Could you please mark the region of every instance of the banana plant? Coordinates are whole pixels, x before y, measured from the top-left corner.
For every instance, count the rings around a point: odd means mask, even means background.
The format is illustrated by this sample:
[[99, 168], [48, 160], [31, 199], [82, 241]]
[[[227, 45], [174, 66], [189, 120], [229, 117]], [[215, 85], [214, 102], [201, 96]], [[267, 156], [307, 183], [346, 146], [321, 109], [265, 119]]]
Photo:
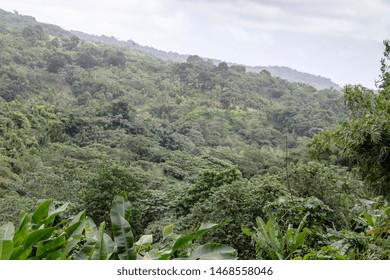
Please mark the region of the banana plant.
[[134, 243], [134, 237], [131, 226], [129, 222], [131, 215], [131, 205], [126, 196], [124, 192], [118, 196], [116, 196], [113, 203], [111, 208], [110, 215], [112, 226], [112, 230], [113, 236], [115, 243], [115, 248], [117, 256], [121, 260], [135, 260], [137, 257], [136, 251]]
[[306, 241], [306, 237], [311, 231], [307, 228], [303, 228], [307, 214], [300, 223], [297, 229], [288, 226], [288, 229], [283, 233], [278, 224], [271, 215], [266, 223], [260, 216], [256, 220], [258, 228], [254, 227], [254, 233], [242, 227], [242, 230], [245, 234], [251, 237], [256, 244], [256, 251], [259, 259], [269, 259], [276, 260], [291, 259], [296, 254]]
[[66, 210], [68, 204], [64, 204], [56, 208], [54, 201], [49, 200], [45, 200], [40, 202], [33, 213], [28, 216], [25, 212], [22, 216], [19, 226], [15, 229], [13, 223], [7, 223], [0, 228], [0, 253], [1, 259], [21, 260], [30, 259], [65, 259], [70, 258], [69, 254], [81, 240], [83, 225], [83, 220], [85, 217], [85, 213], [81, 212], [70, 220], [69, 226], [64, 229], [64, 222], [56, 222], [56, 217]]
[[13, 224], [9, 222], [0, 227], [0, 260], [5, 260], [9, 259], [12, 253], [13, 249], [13, 238], [15, 229]]
[[129, 222], [128, 222], [131, 216], [131, 206], [128, 201], [125, 193], [122, 193], [115, 197], [111, 207], [110, 213], [112, 228], [113, 240], [105, 231], [106, 224], [103, 222], [98, 228], [90, 218], [87, 218], [85, 224], [85, 230], [86, 242], [75, 259], [100, 260], [116, 259], [123, 260], [136, 260], [136, 253], [134, 243], [134, 236]]
[[91, 260], [103, 260], [116, 259], [121, 260], [154, 259], [164, 260], [169, 259], [237, 259], [237, 252], [233, 248], [219, 244], [209, 243], [197, 247], [193, 243], [206, 233], [224, 225], [230, 221], [223, 222], [216, 224], [202, 224], [198, 230], [190, 234], [178, 234], [173, 231], [173, 225], [166, 226], [163, 230], [163, 238], [161, 242], [153, 243], [153, 235], [143, 235], [136, 243], [129, 221], [131, 217], [131, 206], [125, 194], [123, 193], [114, 198], [111, 208], [110, 215], [112, 227], [112, 237], [106, 233], [106, 225], [103, 221], [98, 227], [91, 218], [86, 217], [85, 210], [68, 219], [56, 218], [67, 208], [67, 204], [57, 207], [53, 201], [49, 200], [42, 201], [31, 215], [23, 214], [19, 225], [16, 229], [12, 223], [7, 223], [0, 227], [0, 259], [24, 260], [29, 259], [49, 259], [53, 260], [66, 259]]
[[211, 223], [201, 225], [198, 230], [190, 234], [178, 234], [173, 231], [173, 225], [166, 226], [163, 230], [163, 237], [162, 241], [154, 244], [153, 245], [151, 236], [142, 236], [136, 243], [138, 255], [138, 259], [156, 259], [160, 260], [175, 259], [200, 259], [204, 260], [209, 259], [237, 259], [237, 252], [234, 248], [220, 244], [212, 243], [204, 244], [197, 248], [194, 245], [194, 241], [198, 239], [206, 233], [228, 223], [230, 221], [224, 221], [217, 224]]

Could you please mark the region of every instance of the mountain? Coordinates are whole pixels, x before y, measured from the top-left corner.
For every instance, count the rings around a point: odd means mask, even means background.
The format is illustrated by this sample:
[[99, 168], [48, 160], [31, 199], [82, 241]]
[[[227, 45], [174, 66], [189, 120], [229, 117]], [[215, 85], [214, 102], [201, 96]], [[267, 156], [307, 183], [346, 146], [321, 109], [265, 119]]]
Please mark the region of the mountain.
[[179, 62], [185, 62], [189, 55], [185, 55], [174, 52], [168, 52], [151, 47], [147, 46], [143, 46], [137, 43], [132, 40], [123, 41], [119, 40], [112, 36], [100, 35], [100, 36], [88, 34], [83, 32], [77, 31], [69, 31], [74, 35], [78, 37], [83, 40], [92, 41], [112, 45], [125, 47], [137, 50], [148, 54], [160, 59], [168, 61]]
[[[259, 73], [263, 70], [270, 72], [273, 76], [282, 78], [292, 82], [303, 83], [308, 84], [319, 90], [328, 88], [332, 88], [338, 90], [342, 89], [339, 85], [333, 82], [328, 78], [298, 71], [285, 66], [244, 66], [247, 71]], [[135, 49], [161, 59], [176, 62], [185, 62], [190, 55], [186, 54], [181, 54], [174, 52], [168, 52], [147, 46], [143, 46], [131, 40], [123, 41], [116, 39], [115, 37], [102, 35], [101, 36], [93, 35], [78, 31], [71, 31], [71, 33], [84, 40], [92, 41]], [[216, 65], [222, 62], [221, 60], [207, 58], [203, 58], [204, 60], [213, 62]], [[234, 63], [228, 62], [228, 66], [235, 65]]]
[[308, 84], [312, 86], [317, 89], [334, 88], [332, 89], [341, 90], [341, 87], [337, 84], [331, 81], [331, 79], [295, 70], [288, 67], [280, 66], [256, 66], [254, 67], [246, 66], [247, 71], [255, 72], [257, 73], [266, 70], [270, 72], [273, 76], [282, 78], [287, 80], [291, 82], [295, 82]]
[[[190, 55], [188, 54], [181, 54], [174, 52], [168, 52], [147, 46], [143, 46], [131, 40], [123, 41], [116, 39], [115, 37], [103, 35], [99, 36], [93, 35], [78, 31], [67, 31], [55, 25], [37, 22], [35, 18], [31, 16], [21, 15], [16, 12], [12, 13], [0, 9], [0, 23], [7, 23], [21, 26], [39, 24], [48, 34], [62, 38], [74, 35], [83, 40], [98, 42], [113, 45], [126, 47], [137, 50], [164, 60], [176, 62], [185, 62]], [[333, 88], [340, 91], [341, 87], [327, 78], [295, 70], [288, 67], [274, 66], [245, 66], [246, 70], [252, 72], [261, 72], [262, 70], [266, 70], [271, 73], [271, 75], [285, 79], [291, 82], [304, 83], [308, 84], [317, 89]], [[216, 65], [223, 61], [215, 59], [205, 58], [206, 61], [211, 61]], [[235, 63], [228, 63], [229, 66]]]

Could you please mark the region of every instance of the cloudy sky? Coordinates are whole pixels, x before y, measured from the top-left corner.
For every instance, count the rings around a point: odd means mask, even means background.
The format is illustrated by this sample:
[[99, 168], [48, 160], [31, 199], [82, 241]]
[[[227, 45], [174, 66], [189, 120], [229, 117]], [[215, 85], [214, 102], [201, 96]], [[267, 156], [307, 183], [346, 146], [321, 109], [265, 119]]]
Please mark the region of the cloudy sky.
[[0, 8], [33, 16], [39, 21], [55, 24], [69, 30], [77, 30], [98, 35], [105, 34], [124, 40], [131, 39], [143, 45], [152, 46], [159, 49], [187, 54], [194, 54], [247, 65], [271, 65], [286, 66], [302, 71], [330, 78], [339, 85], [352, 84], [360, 84], [374, 89], [379, 73], [380, 61], [383, 51], [383, 39], [390, 39], [390, 0], [199, 0], [10, 0], [1, 0]]

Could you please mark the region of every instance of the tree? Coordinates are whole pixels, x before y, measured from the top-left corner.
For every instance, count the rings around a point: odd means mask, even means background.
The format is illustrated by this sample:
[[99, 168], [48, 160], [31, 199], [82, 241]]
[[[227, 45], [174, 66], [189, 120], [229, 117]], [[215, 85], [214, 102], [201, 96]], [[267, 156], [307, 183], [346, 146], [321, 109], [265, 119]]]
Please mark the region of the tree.
[[22, 32], [22, 35], [33, 47], [37, 41], [40, 41], [45, 39], [45, 35], [44, 31], [40, 25], [36, 25], [34, 26], [28, 26], [24, 28]]
[[357, 167], [360, 174], [374, 191], [381, 194], [390, 195], [390, 86], [390, 76], [389, 72], [390, 50], [390, 41], [384, 41], [385, 48], [384, 57], [381, 61], [381, 74], [377, 93], [360, 85], [353, 86], [349, 85], [344, 88], [344, 99], [350, 111], [350, 116], [348, 120], [342, 121], [336, 129], [325, 131], [315, 138], [313, 142], [315, 149], [320, 152], [326, 150], [331, 151], [332, 145], [341, 150], [342, 155], [346, 157]]
[[138, 195], [140, 188], [140, 186], [137, 181], [129, 172], [122, 168], [117, 166], [112, 166], [110, 167], [105, 167], [100, 170], [97, 176], [90, 181], [83, 195], [84, 205], [89, 216], [98, 223], [105, 222], [109, 223], [109, 217], [110, 205], [115, 195], [122, 192], [126, 193], [130, 201], [134, 201]]
[[70, 58], [67, 59], [66, 55], [59, 53], [57, 53], [50, 56], [47, 61], [47, 71], [53, 73], [58, 73], [59, 70], [64, 67], [69, 63]]
[[63, 39], [63, 47], [68, 50], [75, 50], [78, 46], [80, 42], [80, 39], [77, 37], [75, 36], [71, 36], [73, 37]]
[[126, 58], [124, 54], [125, 53], [119, 52], [114, 53], [116, 54], [112, 54], [108, 57], [107, 62], [108, 65], [115, 66], [124, 69], [126, 65]]
[[82, 51], [84, 52], [79, 53], [77, 59], [77, 64], [81, 67], [85, 69], [91, 68], [96, 66], [99, 65], [99, 62], [90, 52], [86, 51]]

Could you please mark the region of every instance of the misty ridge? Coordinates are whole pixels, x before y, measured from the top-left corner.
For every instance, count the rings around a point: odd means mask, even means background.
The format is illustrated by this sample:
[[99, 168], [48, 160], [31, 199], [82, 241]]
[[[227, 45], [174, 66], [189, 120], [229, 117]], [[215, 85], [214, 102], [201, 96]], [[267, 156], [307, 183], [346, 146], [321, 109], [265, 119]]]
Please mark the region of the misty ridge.
[[[265, 70], [271, 73], [271, 75], [285, 79], [291, 82], [304, 83], [308, 84], [319, 90], [329, 88], [340, 90], [341, 87], [327, 78], [306, 73], [295, 70], [288, 67], [278, 66], [247, 66], [243, 65], [247, 71], [258, 73]], [[78, 31], [72, 31], [70, 32], [81, 39], [115, 45], [127, 47], [149, 54], [161, 59], [176, 62], [185, 62], [190, 55], [185, 55], [174, 52], [168, 52], [156, 49], [152, 47], [142, 46], [131, 40], [121, 41], [111, 36], [111, 37], [103, 35], [99, 36], [89, 34]], [[222, 62], [220, 59], [201, 58], [206, 61], [210, 61], [214, 64], [217, 65]], [[232, 63], [226, 63], [230, 66], [236, 64]]]
[[[176, 62], [185, 62], [189, 55], [180, 54], [171, 51], [167, 52], [152, 47], [140, 45], [130, 39], [126, 41], [121, 41], [111, 36], [103, 35], [99, 36], [85, 33], [80, 31], [65, 31], [57, 26], [43, 23], [39, 23], [50, 35], [57, 36], [71, 36], [71, 34], [75, 35], [83, 40], [99, 42], [113, 45], [126, 47], [137, 50], [164, 60]], [[257, 73], [267, 69], [273, 76], [285, 79], [291, 82], [306, 83], [318, 89], [335, 88], [333, 89], [341, 90], [340, 86], [333, 82], [328, 78], [301, 72], [284, 66], [244, 66], [248, 71]], [[4, 22], [16, 24], [38, 24], [34, 17], [29, 16], [17, 15], [1, 10], [1, 14]], [[216, 65], [223, 61], [210, 58], [203, 58], [204, 60], [209, 61]], [[228, 63], [228, 65], [234, 65], [234, 63]]]

